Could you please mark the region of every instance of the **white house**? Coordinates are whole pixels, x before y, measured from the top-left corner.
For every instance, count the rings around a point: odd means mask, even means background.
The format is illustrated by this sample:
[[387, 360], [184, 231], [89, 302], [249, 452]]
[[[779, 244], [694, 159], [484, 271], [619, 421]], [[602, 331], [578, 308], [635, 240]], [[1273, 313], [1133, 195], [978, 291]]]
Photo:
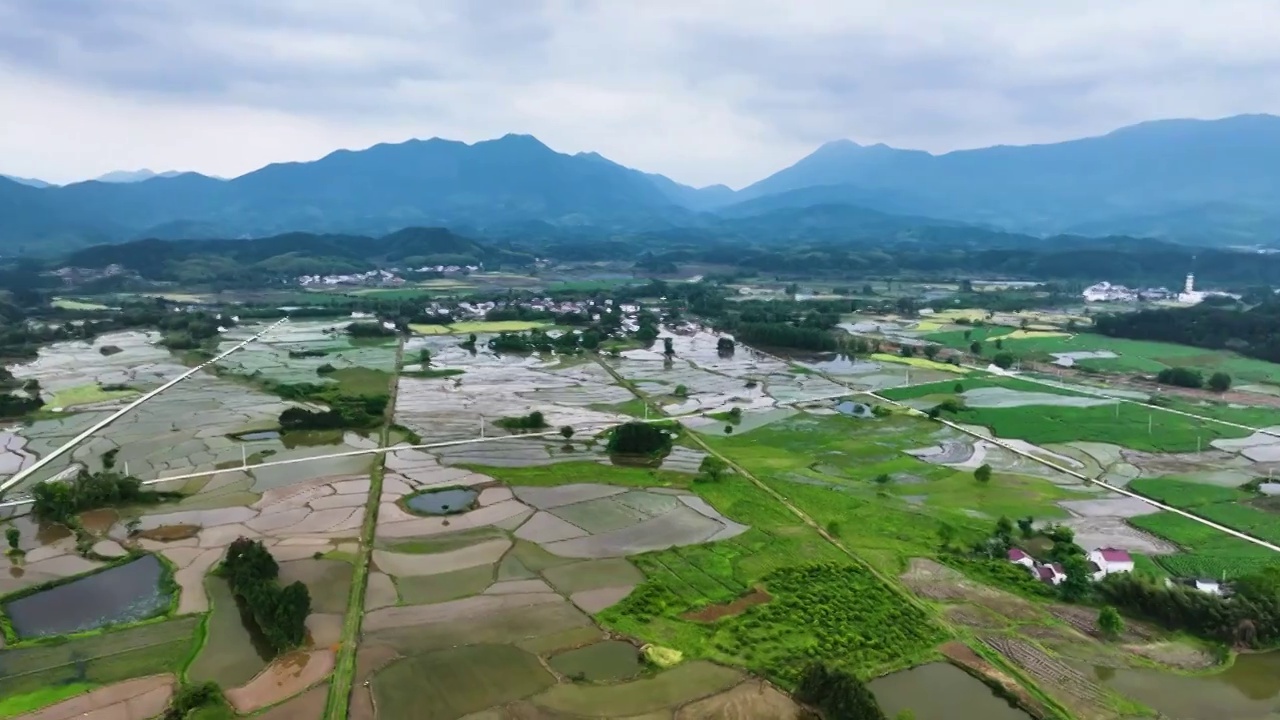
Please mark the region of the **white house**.
[[1104, 575], [1122, 572], [1131, 572], [1135, 569], [1133, 559], [1127, 551], [1113, 548], [1098, 548], [1089, 553], [1087, 559], [1095, 564], [1100, 568]]

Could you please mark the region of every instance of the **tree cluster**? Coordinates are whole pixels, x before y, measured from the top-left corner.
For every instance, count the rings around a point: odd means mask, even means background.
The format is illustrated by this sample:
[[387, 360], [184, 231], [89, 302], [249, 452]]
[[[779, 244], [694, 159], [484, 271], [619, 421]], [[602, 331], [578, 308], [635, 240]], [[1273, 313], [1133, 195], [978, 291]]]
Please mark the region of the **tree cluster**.
[[283, 587], [277, 582], [278, 565], [261, 541], [241, 537], [231, 543], [220, 569], [221, 575], [226, 578], [236, 596], [242, 601], [267, 642], [275, 652], [280, 653], [299, 646], [305, 638], [306, 630], [305, 621], [311, 610], [311, 601], [307, 587], [298, 581]]
[[33, 501], [31, 512], [38, 520], [67, 523], [81, 512], [100, 508], [142, 504], [154, 504], [174, 496], [176, 494], [144, 490], [139, 479], [108, 470], [93, 473], [82, 469], [77, 475], [66, 481], [37, 483], [31, 490]]
[[545, 419], [544, 414], [540, 411], [533, 411], [524, 416], [508, 417], [498, 420], [496, 424], [505, 429], [512, 430], [540, 430], [549, 427]]
[[611, 431], [607, 447], [609, 454], [640, 456], [649, 456], [664, 455], [671, 450], [672, 441], [666, 430], [654, 424], [633, 421], [620, 425]]
[[1202, 371], [1196, 369], [1184, 367], [1171, 367], [1161, 370], [1157, 375], [1157, 382], [1166, 385], [1197, 389], [1204, 387], [1205, 381]]
[[826, 718], [848, 720], [886, 720], [886, 716], [871, 691], [855, 675], [829, 667], [821, 663], [811, 663], [801, 672], [795, 695], [798, 700], [821, 711]]
[[1168, 585], [1135, 573], [1110, 574], [1095, 587], [1102, 599], [1131, 615], [1146, 618], [1170, 630], [1187, 632], [1202, 638], [1252, 648], [1272, 647], [1280, 641], [1280, 587], [1263, 572], [1241, 579], [1235, 584], [1236, 593], [1226, 597], [1202, 592], [1180, 584]]
[[1280, 303], [1270, 297], [1266, 302], [1246, 311], [1230, 307], [1199, 305], [1188, 308], [1176, 308], [1145, 310], [1139, 312], [1101, 315], [1095, 318], [1095, 332], [1113, 337], [1174, 343], [1204, 348], [1236, 351], [1243, 355], [1280, 363], [1280, 335], [1274, 331], [1280, 324]]
[[352, 337], [357, 338], [387, 338], [396, 336], [398, 331], [384, 326], [381, 322], [375, 321], [373, 322], [353, 322], [346, 327], [345, 332]]

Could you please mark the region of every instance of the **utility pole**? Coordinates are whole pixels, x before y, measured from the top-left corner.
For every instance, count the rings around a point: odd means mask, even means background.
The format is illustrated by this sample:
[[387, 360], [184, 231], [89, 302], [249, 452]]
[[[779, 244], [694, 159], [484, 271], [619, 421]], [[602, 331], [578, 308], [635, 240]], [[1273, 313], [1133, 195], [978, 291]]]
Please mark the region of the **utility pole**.
[[242, 444], [241, 446], [242, 462], [242, 468], [247, 466], [247, 453], [246, 446]]
[[480, 438], [485, 438], [485, 425], [484, 416], [480, 414]]
[[1148, 431], [1150, 436], [1152, 434], [1153, 426], [1153, 415], [1149, 413]]

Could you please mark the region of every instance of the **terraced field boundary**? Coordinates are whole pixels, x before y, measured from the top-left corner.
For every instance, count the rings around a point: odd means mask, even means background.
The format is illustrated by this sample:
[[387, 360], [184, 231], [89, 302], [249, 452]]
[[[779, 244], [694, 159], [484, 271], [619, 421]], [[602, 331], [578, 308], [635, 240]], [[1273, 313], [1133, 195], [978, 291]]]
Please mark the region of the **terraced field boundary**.
[[[358, 553], [355, 560], [348, 602], [334, 668], [330, 678], [324, 718], [328, 720], [346, 720], [356, 668], [356, 659], [364, 610], [364, 600], [383, 484], [386, 452], [381, 452], [376, 455], [370, 474], [370, 485], [361, 532]], [[379, 435], [379, 448], [389, 447], [397, 397], [399, 375], [403, 364], [404, 338], [397, 345], [395, 361], [389, 384], [388, 400], [384, 414], [384, 419]]]

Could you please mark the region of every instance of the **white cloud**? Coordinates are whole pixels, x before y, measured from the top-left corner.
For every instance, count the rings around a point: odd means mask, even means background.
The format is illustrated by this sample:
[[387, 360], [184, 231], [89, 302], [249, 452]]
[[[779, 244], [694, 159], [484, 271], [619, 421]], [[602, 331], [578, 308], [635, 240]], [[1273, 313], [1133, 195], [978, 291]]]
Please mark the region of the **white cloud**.
[[8, 0], [0, 6], [0, 171], [64, 182], [122, 168], [191, 169], [230, 177], [272, 161], [313, 159], [335, 149], [430, 135], [473, 141], [512, 132], [531, 133], [562, 152], [597, 151], [613, 160], [690, 183], [744, 185], [795, 160], [821, 142], [839, 137], [933, 150], [1066, 139], [1157, 117], [1215, 117], [1246, 112], [1280, 112], [1280, 4], [1248, 0], [1132, 0], [1128, 2], [1012, 3], [995, 0], [860, 0], [517, 0], [477, 3], [460, 0], [222, 0], [198, 4], [186, 0]]

